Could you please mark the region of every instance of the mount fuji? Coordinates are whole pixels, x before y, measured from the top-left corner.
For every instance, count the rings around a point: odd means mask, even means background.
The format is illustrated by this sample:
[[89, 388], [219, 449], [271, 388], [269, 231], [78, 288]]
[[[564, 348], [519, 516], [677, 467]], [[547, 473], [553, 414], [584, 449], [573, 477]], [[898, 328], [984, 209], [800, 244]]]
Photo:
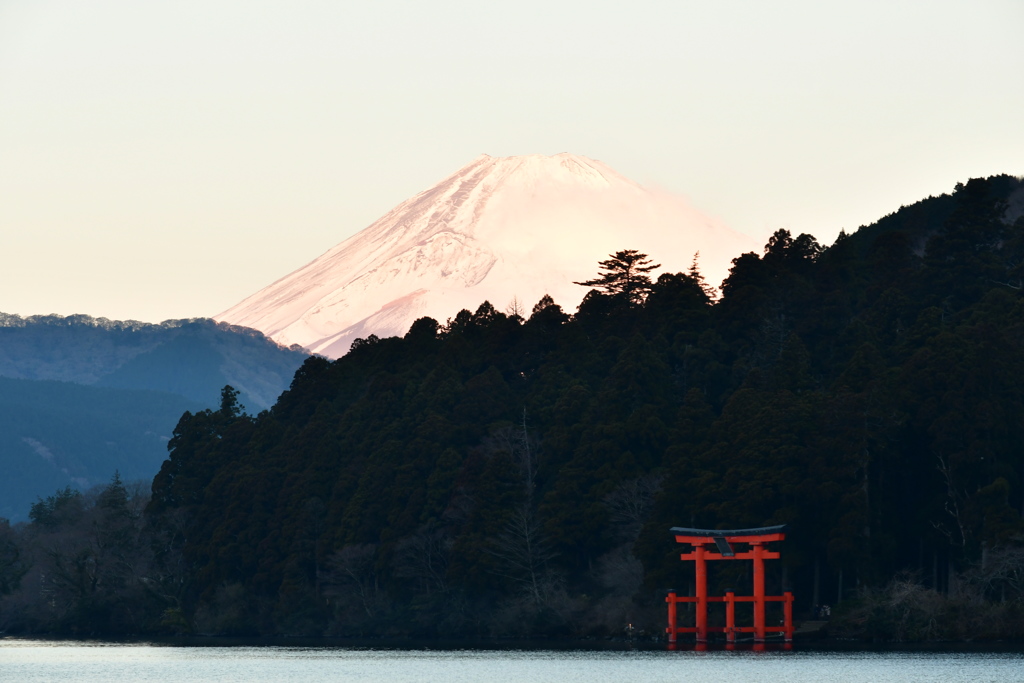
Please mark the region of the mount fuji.
[[732, 258], [757, 247], [753, 240], [694, 210], [681, 198], [636, 184], [597, 160], [565, 153], [552, 156], [479, 157], [433, 187], [399, 204], [379, 220], [302, 267], [216, 316], [217, 320], [257, 329], [284, 345], [298, 344], [313, 352], [335, 358], [344, 355], [357, 337], [403, 335], [415, 319], [429, 315], [442, 323], [463, 308], [474, 310], [486, 299], [500, 310], [514, 299], [529, 308], [546, 293], [569, 311], [576, 307], [587, 290], [572, 283], [595, 276], [598, 261], [621, 249], [640, 249], [670, 272], [686, 270], [699, 250], [701, 269], [710, 283], [718, 283], [726, 275]]

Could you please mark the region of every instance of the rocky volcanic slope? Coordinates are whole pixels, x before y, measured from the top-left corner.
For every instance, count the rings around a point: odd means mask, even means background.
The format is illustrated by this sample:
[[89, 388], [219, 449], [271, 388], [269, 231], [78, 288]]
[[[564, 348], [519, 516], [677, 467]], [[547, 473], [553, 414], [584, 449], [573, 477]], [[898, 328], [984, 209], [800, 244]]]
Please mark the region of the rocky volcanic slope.
[[572, 283], [594, 276], [598, 261], [620, 249], [640, 249], [672, 271], [687, 270], [696, 251], [709, 282], [717, 283], [726, 275], [731, 258], [757, 246], [749, 239], [698, 213], [679, 198], [637, 185], [598, 161], [569, 154], [496, 158], [483, 155], [433, 187], [400, 204], [381, 219], [304, 266], [215, 317], [219, 320], [258, 329], [283, 345], [296, 344], [332, 358], [345, 354], [356, 337], [403, 335], [415, 319], [427, 315], [443, 322], [463, 308], [473, 310], [486, 299], [501, 310], [514, 298], [528, 308], [546, 293], [571, 311], [587, 290]]

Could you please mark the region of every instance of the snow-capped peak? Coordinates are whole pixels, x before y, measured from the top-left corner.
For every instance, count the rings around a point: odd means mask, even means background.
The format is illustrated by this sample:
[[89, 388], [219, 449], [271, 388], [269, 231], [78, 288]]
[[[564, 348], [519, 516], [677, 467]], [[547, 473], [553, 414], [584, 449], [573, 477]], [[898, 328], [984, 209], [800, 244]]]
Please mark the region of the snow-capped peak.
[[219, 315], [215, 319], [259, 329], [282, 344], [298, 344], [333, 358], [344, 354], [356, 337], [402, 335], [416, 318], [428, 315], [443, 322], [463, 308], [474, 309], [486, 299], [501, 310], [514, 297], [530, 306], [546, 293], [571, 311], [586, 291], [573, 283], [594, 275], [597, 262], [616, 250], [633, 247], [650, 254], [669, 270], [685, 270], [698, 249], [703, 269], [712, 283], [725, 274], [730, 259], [752, 245], [742, 236], [697, 213], [679, 198], [641, 187], [600, 162], [579, 155], [564, 154], [502, 157], [480, 156], [434, 186], [399, 204], [378, 221], [332, 248], [318, 258]]

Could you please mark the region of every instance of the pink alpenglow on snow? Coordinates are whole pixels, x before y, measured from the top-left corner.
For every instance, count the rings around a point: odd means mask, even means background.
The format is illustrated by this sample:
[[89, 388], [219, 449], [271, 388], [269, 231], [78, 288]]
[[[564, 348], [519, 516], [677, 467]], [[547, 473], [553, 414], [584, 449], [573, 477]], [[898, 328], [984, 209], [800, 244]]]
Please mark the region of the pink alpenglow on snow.
[[311, 351], [333, 358], [345, 355], [354, 339], [374, 334], [380, 337], [403, 335], [417, 318], [429, 316], [443, 323], [464, 308], [473, 311], [485, 300], [501, 311], [515, 298], [528, 311], [546, 293], [571, 313], [588, 290], [572, 283], [594, 277], [600, 260], [621, 249], [638, 249], [664, 265], [660, 272], [686, 271], [699, 250], [701, 270], [709, 283], [718, 284], [727, 274], [732, 258], [757, 248], [753, 240], [694, 210], [681, 198], [636, 184], [598, 161], [565, 153], [552, 156], [480, 157], [431, 188], [398, 205], [379, 220], [306, 265], [216, 316], [217, 320], [258, 329], [284, 345], [298, 344]]

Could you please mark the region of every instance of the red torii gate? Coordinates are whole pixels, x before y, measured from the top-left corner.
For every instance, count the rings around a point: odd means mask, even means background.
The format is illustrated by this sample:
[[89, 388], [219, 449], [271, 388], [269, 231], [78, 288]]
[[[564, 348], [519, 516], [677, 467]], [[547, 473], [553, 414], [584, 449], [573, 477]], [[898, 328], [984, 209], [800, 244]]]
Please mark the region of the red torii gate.
[[[671, 529], [677, 542], [691, 545], [693, 550], [680, 556], [681, 560], [694, 560], [696, 564], [696, 596], [679, 596], [671, 589], [666, 599], [668, 606], [668, 641], [675, 644], [677, 633], [695, 633], [697, 643], [707, 642], [708, 632], [726, 633], [727, 642], [735, 642], [737, 633], [753, 633], [755, 642], [764, 642], [766, 633], [783, 633], [787, 643], [793, 640], [792, 595], [788, 590], [781, 596], [765, 596], [764, 560], [780, 558], [780, 553], [766, 549], [766, 543], [785, 540], [786, 525], [738, 530], [712, 530], [675, 527]], [[706, 560], [740, 560], [753, 559], [753, 596], [736, 596], [731, 590], [721, 597], [708, 597]], [[736, 602], [754, 602], [754, 626], [735, 626], [735, 606]], [[696, 626], [683, 628], [677, 624], [677, 603], [696, 603]], [[765, 602], [784, 602], [784, 624], [780, 626], [767, 626], [765, 622]], [[726, 606], [726, 624], [723, 628], [708, 626], [708, 602], [724, 602]], [[745, 552], [734, 552], [733, 543], [748, 544], [751, 548]]]

